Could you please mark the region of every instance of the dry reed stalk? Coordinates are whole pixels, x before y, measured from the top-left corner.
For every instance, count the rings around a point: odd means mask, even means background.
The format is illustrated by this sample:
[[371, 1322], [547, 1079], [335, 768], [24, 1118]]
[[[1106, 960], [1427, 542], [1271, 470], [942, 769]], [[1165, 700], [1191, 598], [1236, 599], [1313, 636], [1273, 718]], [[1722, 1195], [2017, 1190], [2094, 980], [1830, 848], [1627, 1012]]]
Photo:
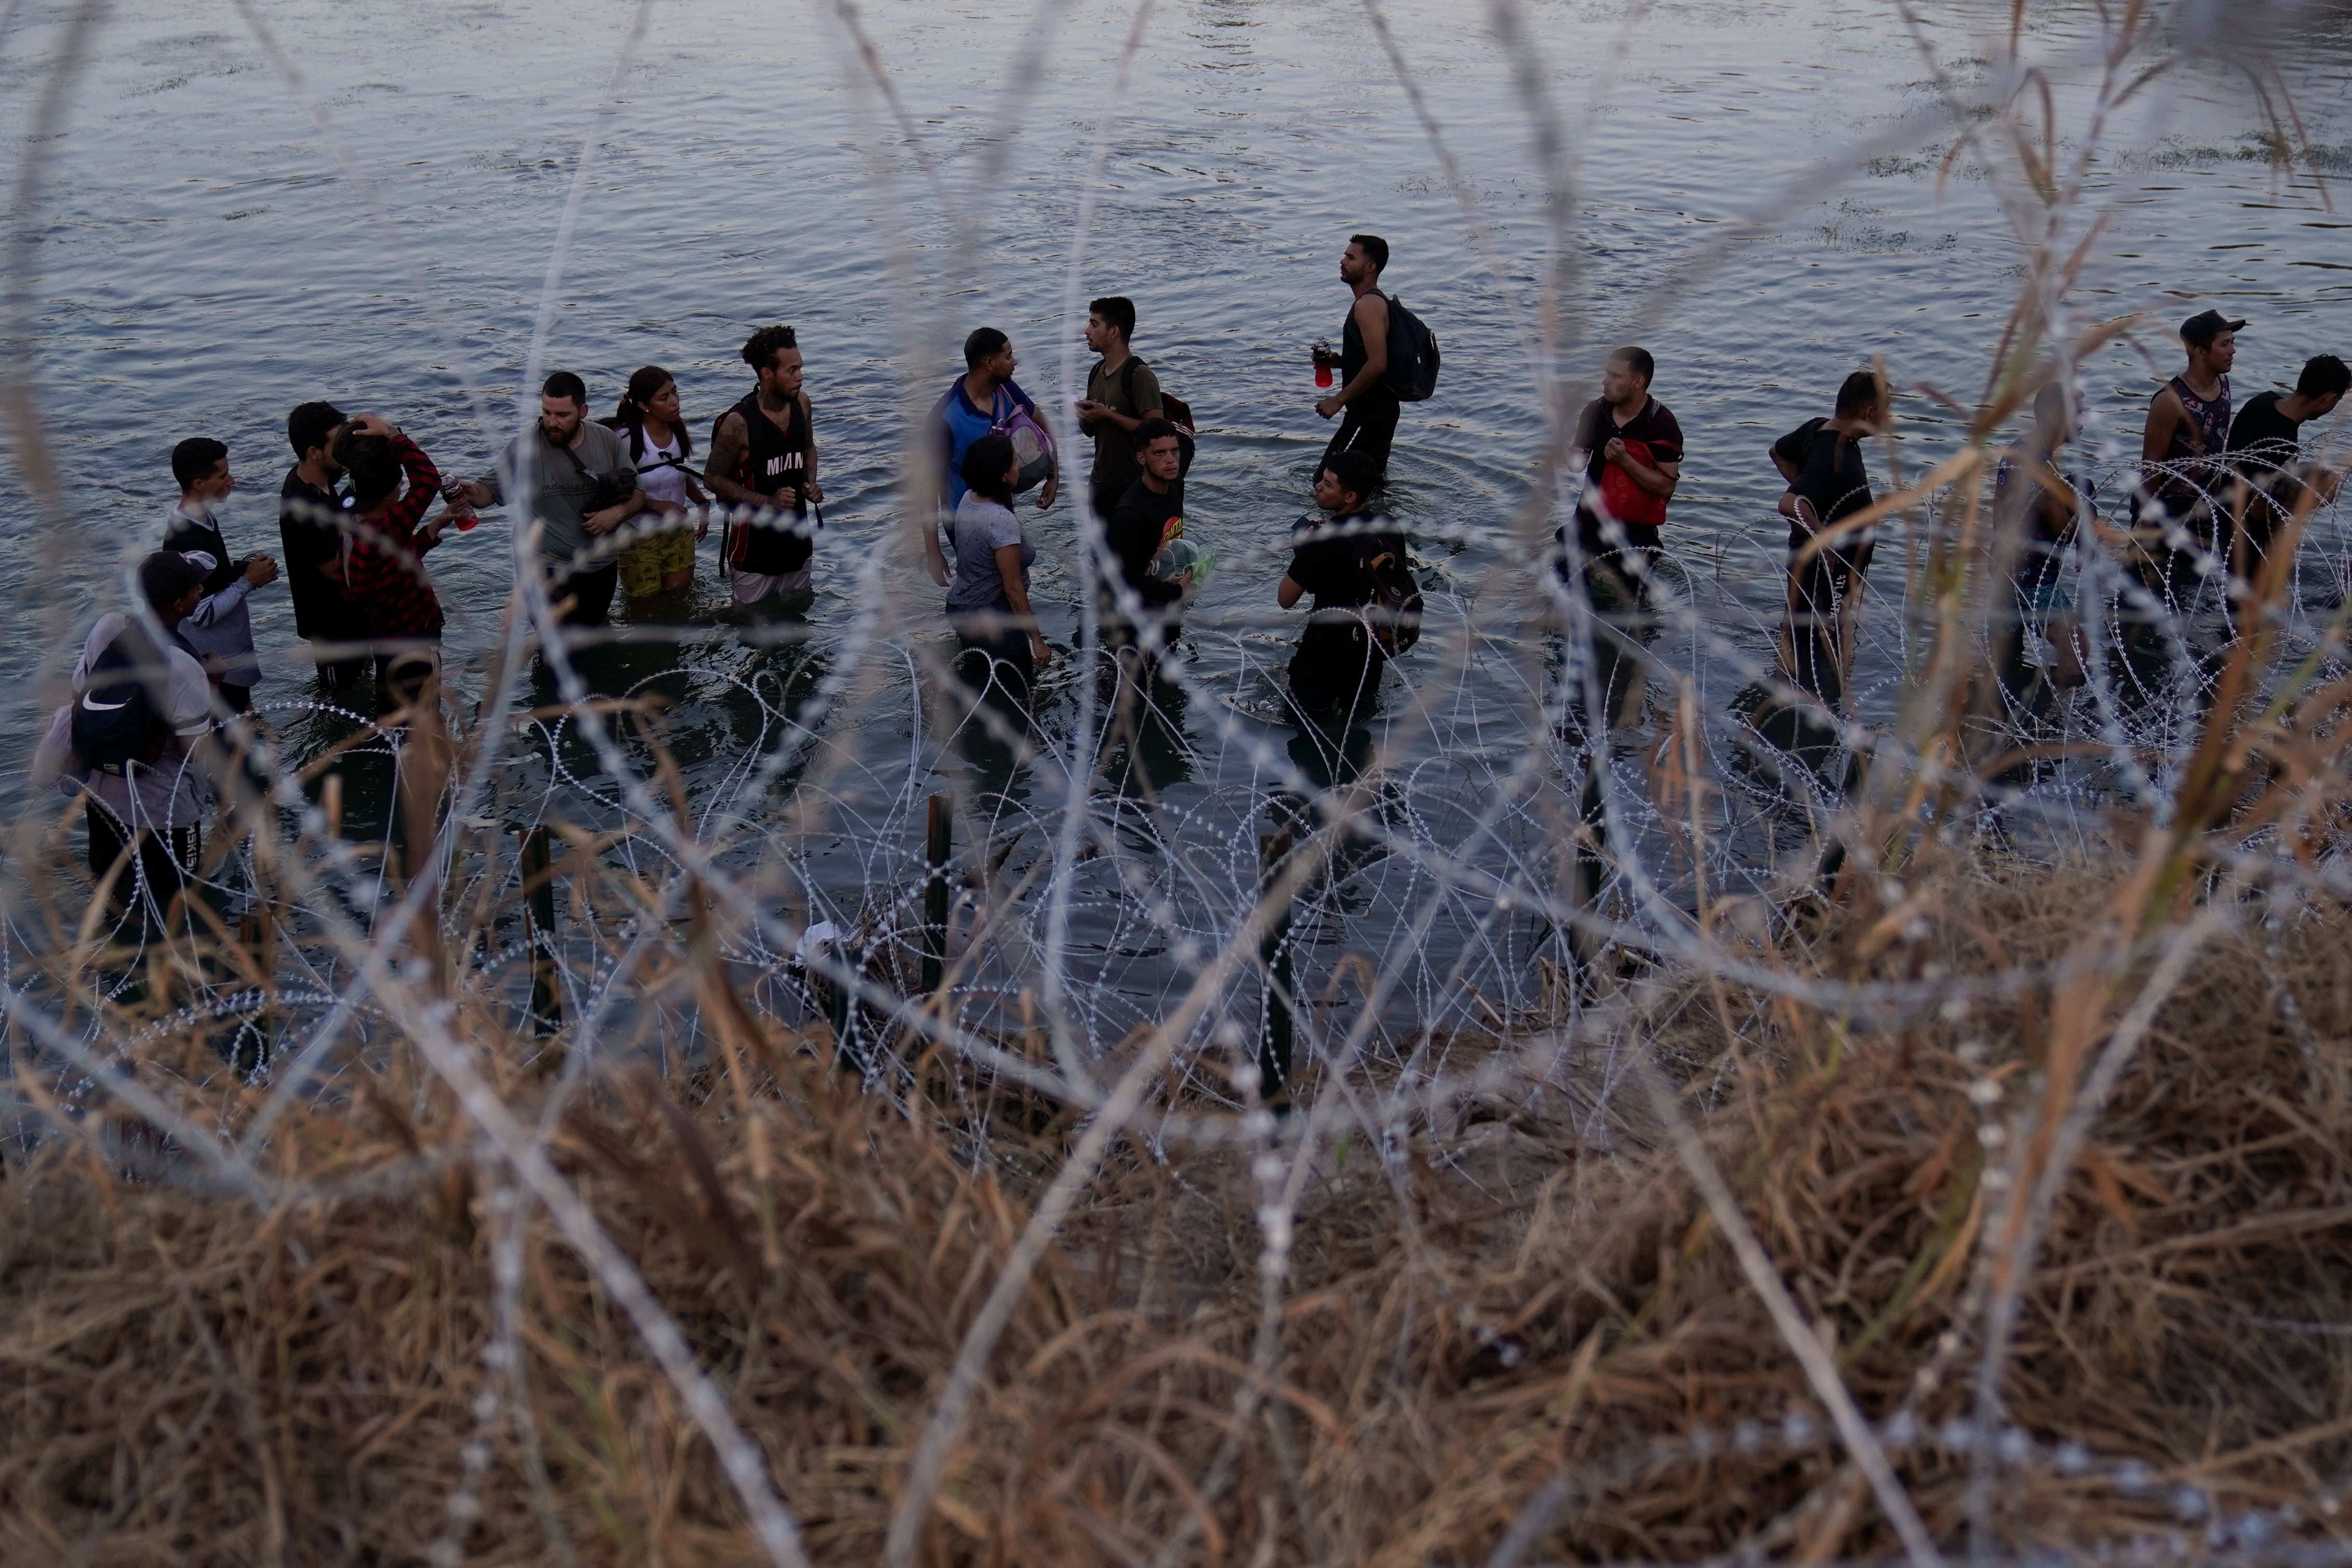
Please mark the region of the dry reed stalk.
[[[1266, 1199], [1245, 1148], [1105, 1164], [1017, 1291], [952, 1443], [918, 1561], [1029, 1563], [1143, 1557], [1181, 1529], [1204, 1562], [1269, 1545], [1278, 1560], [1408, 1564], [1481, 1556], [1548, 1486], [1562, 1500], [1535, 1539], [1550, 1552], [1695, 1558], [1768, 1538], [1865, 1554], [1894, 1544], [1826, 1441], [1796, 1452], [1692, 1454], [1687, 1435], [1819, 1408], [1677, 1156], [1640, 1120], [1595, 1143], [1557, 1096], [1415, 1130], [1394, 1166], [1325, 1141], [1307, 1155], [1269, 1363], [1256, 1212]], [[611, 1299], [536, 1212], [524, 1222], [520, 1329], [549, 1495], [536, 1497], [514, 1420], [480, 1422], [495, 1239], [476, 1134], [446, 1094], [397, 1075], [345, 1105], [300, 1104], [278, 1124], [274, 1206], [120, 1178], [68, 1143], [11, 1176], [0, 1233], [7, 1388], [0, 1444], [0, 1558], [130, 1563], [420, 1559], [439, 1534], [478, 1424], [496, 1448], [462, 1541], [470, 1561], [552, 1561], [544, 1517], [558, 1518], [580, 1562], [755, 1562], [761, 1554], [706, 1442]], [[2273, 958], [2223, 933], [2159, 1007], [2056, 1197], [2002, 1375], [2001, 1405], [2027, 1430], [2147, 1460], [2234, 1507], [2304, 1498], [2352, 1458], [2352, 1360], [2330, 1326], [2352, 1320], [2352, 955], [2339, 925], [2292, 926]], [[929, 1413], [1050, 1171], [1013, 1130], [975, 1171], [969, 1136], [843, 1086], [822, 1064], [823, 1042], [763, 1034], [690, 1076], [621, 1076], [568, 1098], [519, 1065], [493, 1085], [527, 1121], [535, 1103], [557, 1111], [548, 1154], [659, 1298], [765, 1461], [814, 1562], [873, 1560]], [[1649, 995], [1653, 1052], [1741, 1212], [1866, 1415], [1892, 1415], [1947, 1328], [1988, 1219], [1984, 1132], [2048, 1061], [2057, 974], [1968, 1012], [1880, 1028], [1716, 984]], [[1928, 942], [1956, 974], [2013, 974], [2065, 958], [2080, 910], [2111, 905], [2116, 889], [2088, 873], [1979, 884]], [[2159, 1523], [2152, 1499], [2042, 1470], [2004, 1478], [1996, 1528], [2010, 1547], [2082, 1547]], [[1948, 1539], [1966, 1510], [1966, 1454], [1891, 1443], [1890, 1458], [1935, 1535]], [[256, 1110], [251, 1092], [184, 1089], [182, 1105], [232, 1126]], [[1914, 1401], [1923, 1427], [1970, 1411], [1964, 1382]], [[1211, 1459], [1231, 1442], [1228, 1482], [1204, 1492]]]

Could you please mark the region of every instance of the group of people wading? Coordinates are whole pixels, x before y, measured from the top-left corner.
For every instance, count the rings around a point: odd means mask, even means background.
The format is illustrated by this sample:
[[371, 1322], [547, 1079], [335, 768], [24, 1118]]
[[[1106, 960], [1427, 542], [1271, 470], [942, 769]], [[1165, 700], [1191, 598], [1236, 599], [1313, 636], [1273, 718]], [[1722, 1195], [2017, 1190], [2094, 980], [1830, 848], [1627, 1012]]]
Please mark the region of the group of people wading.
[[[2340, 476], [2303, 455], [2302, 425], [2332, 413], [2352, 384], [2352, 370], [2330, 353], [2308, 359], [2291, 391], [2267, 390], [2234, 405], [2230, 377], [2242, 321], [2207, 308], [2180, 324], [2186, 366], [2151, 397], [2144, 425], [2139, 479], [2113, 515], [2103, 514], [2094, 484], [2066, 465], [2078, 415], [2063, 381], [2049, 380], [2032, 396], [2030, 429], [1998, 463], [1993, 482], [1994, 564], [2010, 587], [1992, 612], [1992, 674], [2013, 717], [2047, 719], [2060, 693], [2084, 681], [2092, 630], [2077, 609], [2063, 570], [2077, 547], [2104, 550], [2119, 570], [2111, 631], [2127, 695], [2143, 701], [2169, 687], [2166, 627], [2186, 628], [2200, 604], [2218, 612], [2223, 644], [2242, 634], [2265, 595], [2287, 583], [2302, 517], [2334, 501]], [[1761, 693], [1751, 719], [1766, 738], [1812, 761], [1834, 747], [1835, 719], [1847, 716], [1857, 621], [1874, 544], [1876, 503], [1867, 461], [1871, 440], [1891, 427], [1891, 392], [1874, 371], [1847, 376], [1828, 415], [1810, 420], [1774, 441], [1767, 455], [1786, 486], [1777, 507], [1789, 525], [1785, 610], [1778, 644], [1780, 694]], [[1572, 549], [1561, 551], [1560, 575], [1581, 583], [1596, 616], [1589, 670], [1613, 723], [1639, 690], [1639, 648], [1654, 635], [1654, 565], [1685, 453], [1678, 423], [1649, 392], [1655, 364], [1646, 350], [1626, 347], [1611, 358], [1599, 397], [1580, 415], [1574, 460], [1586, 467]]]
[[[428, 562], [448, 534], [527, 490], [526, 530], [562, 627], [602, 628], [622, 596], [631, 620], [674, 622], [688, 613], [698, 549], [717, 522], [731, 618], [798, 616], [812, 602], [824, 489], [803, 352], [793, 327], [756, 329], [740, 349], [753, 384], [696, 440], [670, 371], [648, 365], [631, 375], [611, 419], [590, 420], [587, 385], [570, 371], [545, 378], [537, 419], [476, 479], [453, 478], [399, 425], [312, 401], [291, 410], [278, 516], [283, 559], [233, 551], [222, 518], [236, 483], [224, 443], [191, 436], [170, 454], [179, 497], [137, 574], [138, 603], [98, 618], [35, 768], [85, 802], [90, 873], [117, 905], [152, 923], [193, 879], [227, 758], [248, 749], [252, 692], [265, 675], [253, 636], [250, 598], [283, 580], [324, 693], [348, 706], [373, 672], [373, 705], [387, 727], [439, 710], [443, 617]], [[2352, 378], [2332, 355], [2310, 360], [2293, 392], [2259, 393], [2234, 413], [2229, 379], [2240, 322], [2206, 310], [2181, 326], [2189, 363], [2151, 402], [2134, 518], [2105, 528], [2090, 486], [2063, 465], [2074, 413], [2056, 382], [2034, 399], [2032, 429], [2000, 465], [1995, 496], [2016, 614], [2000, 618], [1994, 657], [2001, 687], [2029, 710], [2082, 676], [2084, 631], [2060, 572], [2085, 523], [2101, 526], [2147, 592], [2179, 608], [2214, 570], [2227, 570], [2233, 625], [2250, 601], [2242, 586], [2273, 550], [2301, 490], [2332, 500], [2335, 479], [2301, 462], [2299, 427], [2333, 411]], [[1351, 298], [1337, 351], [1315, 345], [1320, 417], [1340, 421], [1310, 477], [1315, 511], [1294, 523], [1276, 604], [1312, 602], [1284, 684], [1288, 714], [1307, 734], [1344, 731], [1373, 706], [1387, 663], [1414, 645], [1423, 608], [1403, 529], [1378, 507], [1402, 403], [1431, 396], [1439, 365], [1434, 335], [1381, 285], [1390, 249], [1377, 235], [1352, 235], [1339, 267]], [[964, 367], [930, 412], [940, 503], [921, 555], [943, 598], [961, 685], [1027, 716], [1037, 673], [1055, 660], [1030, 593], [1035, 553], [1019, 507], [1053, 507], [1065, 479], [1050, 423], [1018, 383], [1008, 335], [984, 327], [965, 340]], [[1141, 683], [1172, 643], [1213, 553], [1185, 536], [1184, 486], [1198, 439], [1190, 411], [1133, 350], [1135, 305], [1116, 295], [1091, 301], [1085, 340], [1097, 358], [1071, 412], [1095, 448], [1084, 491], [1104, 547], [1090, 574], [1105, 643]], [[1622, 721], [1655, 618], [1656, 559], [1686, 455], [1680, 424], [1652, 392], [1654, 356], [1631, 346], [1612, 355], [1574, 437], [1582, 493], [1555, 550], [1558, 586], [1590, 603], [1591, 673], [1611, 724]], [[1889, 391], [1873, 371], [1854, 372], [1832, 407], [1771, 444], [1790, 552], [1779, 661], [1790, 713], [1837, 716], [1851, 685], [1855, 622], [1873, 550], [1868, 443], [1890, 424]]]

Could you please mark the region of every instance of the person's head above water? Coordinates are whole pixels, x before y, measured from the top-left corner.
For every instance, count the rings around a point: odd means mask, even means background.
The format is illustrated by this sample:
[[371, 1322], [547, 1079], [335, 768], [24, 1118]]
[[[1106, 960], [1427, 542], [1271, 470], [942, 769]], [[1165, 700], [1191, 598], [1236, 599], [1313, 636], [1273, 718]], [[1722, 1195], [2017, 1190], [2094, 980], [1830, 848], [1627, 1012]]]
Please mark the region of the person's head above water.
[[1370, 234], [1352, 235], [1341, 257], [1340, 269], [1341, 279], [1351, 286], [1376, 281], [1384, 271], [1390, 257], [1390, 248], [1383, 237]]
[[978, 438], [965, 453], [959, 472], [968, 491], [1010, 508], [1019, 465], [1013, 444], [1007, 437], [992, 432]]
[[312, 400], [296, 406], [288, 416], [288, 436], [298, 463], [307, 463], [316, 458], [324, 462], [330, 473], [340, 472], [331, 456], [332, 439], [338, 428], [346, 423], [345, 417], [331, 402]]
[[379, 512], [398, 496], [403, 479], [403, 467], [389, 440], [384, 436], [346, 430], [337, 440], [335, 456], [348, 476], [353, 511], [362, 517]]
[[194, 560], [178, 551], [155, 551], [143, 559], [139, 569], [140, 591], [152, 612], [166, 627], [174, 625], [191, 612], [201, 599], [205, 572]]
[[1132, 436], [1132, 444], [1139, 465], [1148, 478], [1163, 487], [1178, 479], [1181, 471], [1181, 438], [1175, 425], [1165, 417], [1151, 417], [1139, 422]]
[[2244, 319], [2231, 319], [2213, 308], [2194, 315], [2182, 323], [2179, 332], [2193, 369], [2200, 365], [2217, 374], [2228, 374], [2234, 361], [2235, 334], [2248, 324]]
[[171, 467], [184, 498], [213, 503], [226, 497], [235, 486], [227, 465], [227, 449], [220, 441], [207, 437], [191, 437], [177, 443], [171, 455]]
[[583, 381], [575, 373], [559, 370], [547, 377], [542, 386], [540, 425], [544, 438], [555, 445], [568, 445], [576, 437], [586, 414], [587, 392]]
[[1637, 412], [1647, 395], [1654, 372], [1654, 361], [1647, 350], [1629, 345], [1617, 350], [1611, 357], [1604, 369], [1602, 389], [1603, 400], [1619, 408], [1633, 406]]
[[1841, 420], [1857, 420], [1874, 425], [1883, 423], [1885, 413], [1885, 390], [1875, 371], [1863, 370], [1851, 373], [1842, 384], [1836, 398], [1835, 413]]
[[761, 328], [751, 334], [741, 350], [741, 358], [754, 371], [761, 392], [778, 403], [797, 397], [803, 387], [805, 362], [797, 342], [796, 329], [785, 324]]
[[1116, 342], [1120, 345], [1130, 344], [1137, 319], [1137, 312], [1132, 300], [1125, 297], [1105, 297], [1090, 301], [1089, 318], [1086, 330], [1086, 340], [1090, 352], [1104, 353]]
[[1000, 382], [1010, 379], [1016, 365], [1010, 340], [1006, 334], [996, 329], [984, 327], [971, 331], [963, 344], [964, 359], [969, 371]]
[[2295, 394], [2312, 406], [2314, 411], [2310, 417], [2321, 417], [2333, 411], [2347, 392], [2352, 390], [2352, 368], [2336, 355], [2322, 354], [2309, 359], [2303, 368], [2295, 390]]
[[1315, 481], [1316, 503], [1335, 517], [1347, 517], [1361, 510], [1377, 481], [1377, 472], [1369, 458], [1355, 452], [1342, 452], [1325, 457]]

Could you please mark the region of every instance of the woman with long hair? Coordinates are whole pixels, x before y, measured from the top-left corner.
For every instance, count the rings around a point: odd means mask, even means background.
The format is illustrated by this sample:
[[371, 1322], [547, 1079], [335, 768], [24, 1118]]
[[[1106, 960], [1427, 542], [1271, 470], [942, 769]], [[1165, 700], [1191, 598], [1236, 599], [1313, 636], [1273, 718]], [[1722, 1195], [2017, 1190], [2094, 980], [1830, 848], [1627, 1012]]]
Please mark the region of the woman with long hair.
[[[653, 510], [665, 517], [681, 517], [690, 506], [706, 506], [708, 500], [688, 464], [693, 444], [681, 413], [676, 379], [663, 367], [647, 365], [633, 373], [610, 427], [626, 435], [626, 450]], [[633, 601], [666, 592], [681, 592], [692, 584], [697, 544], [708, 534], [707, 514], [689, 537], [681, 522], [627, 546], [619, 556], [619, 577], [625, 594]]]

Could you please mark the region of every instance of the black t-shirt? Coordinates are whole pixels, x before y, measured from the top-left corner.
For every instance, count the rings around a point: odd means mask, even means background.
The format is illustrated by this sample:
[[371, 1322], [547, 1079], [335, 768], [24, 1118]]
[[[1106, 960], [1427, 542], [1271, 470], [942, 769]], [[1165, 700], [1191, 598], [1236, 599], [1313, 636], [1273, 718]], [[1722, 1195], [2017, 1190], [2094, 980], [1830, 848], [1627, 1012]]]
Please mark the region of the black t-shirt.
[[289, 469], [281, 487], [280, 525], [286, 578], [293, 602], [298, 635], [312, 641], [357, 640], [364, 632], [338, 586], [323, 575], [321, 569], [341, 559], [342, 533], [326, 516], [348, 511], [349, 498], [339, 492], [320, 489], [301, 478], [298, 469]]
[[1324, 612], [1359, 610], [1370, 601], [1375, 586], [1366, 562], [1384, 549], [1404, 555], [1407, 544], [1391, 518], [1381, 514], [1360, 514], [1329, 521], [1312, 516], [1301, 518], [1293, 529], [1297, 543], [1286, 575], [1314, 596], [1313, 612], [1290, 666], [1292, 684], [1303, 700], [1320, 707], [1358, 695], [1368, 697], [1385, 660], [1360, 617]]
[[1167, 603], [1181, 597], [1181, 588], [1174, 583], [1152, 580], [1148, 574], [1154, 557], [1168, 539], [1181, 535], [1184, 506], [1182, 480], [1172, 481], [1165, 494], [1156, 493], [1139, 479], [1130, 484], [1106, 525], [1107, 542], [1119, 562], [1121, 576], [1148, 607]]
[[2300, 422], [2287, 418], [2279, 410], [2280, 393], [2267, 391], [2250, 399], [2237, 415], [2229, 433], [2229, 451], [2250, 455], [2255, 461], [2242, 465], [2245, 471], [2257, 477], [2293, 461], [2300, 455], [2299, 440]]
[[[1816, 417], [1776, 441], [1771, 451], [1798, 471], [1789, 488], [1810, 505], [1822, 528], [1869, 507], [1874, 500], [1861, 443], [1830, 429], [1826, 419]], [[1814, 530], [1800, 519], [1790, 519], [1790, 549], [1801, 549]], [[1862, 535], [1845, 537], [1833, 548], [1849, 554], [1869, 542], [1866, 529]]]
[[[1612, 407], [1604, 400], [1595, 398], [1580, 415], [1576, 445], [1589, 455], [1586, 476], [1590, 492], [1599, 493], [1608, 465], [1602, 453], [1612, 437], [1648, 444], [1650, 465], [1683, 461], [1684, 439], [1677, 422], [1667, 408], [1652, 396], [1631, 422], [1617, 423]], [[1589, 503], [1580, 500], [1577, 511], [1580, 547], [1589, 559], [1616, 548], [1604, 537], [1601, 517]], [[1658, 527], [1620, 520], [1629, 545], [1655, 549], [1661, 540]]]

